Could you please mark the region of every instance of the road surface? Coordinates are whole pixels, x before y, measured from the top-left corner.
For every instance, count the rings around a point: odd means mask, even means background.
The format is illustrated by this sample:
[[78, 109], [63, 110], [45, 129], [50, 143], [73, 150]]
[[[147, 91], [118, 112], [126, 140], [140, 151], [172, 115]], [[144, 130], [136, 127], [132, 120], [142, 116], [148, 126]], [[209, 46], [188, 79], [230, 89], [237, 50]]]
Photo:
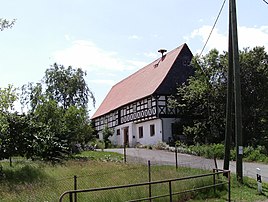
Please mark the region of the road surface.
[[[175, 165], [175, 153], [173, 152], [161, 150], [154, 150], [134, 148], [126, 148], [127, 162], [134, 162], [132, 161], [143, 163], [147, 163], [149, 159], [152, 164]], [[196, 168], [206, 169], [211, 170], [215, 167], [215, 163], [213, 159], [208, 159], [201, 157], [186, 154], [178, 153], [178, 166], [182, 166]], [[243, 176], [247, 176], [256, 179], [256, 169], [260, 167], [261, 171], [262, 181], [268, 182], [268, 165], [263, 164], [259, 163], [255, 163], [243, 162]], [[231, 160], [230, 167], [231, 173], [236, 173], [236, 162]], [[124, 149], [120, 148], [118, 149], [107, 149], [104, 151], [110, 151], [119, 153], [124, 154]], [[223, 168], [223, 160], [217, 160], [217, 164], [218, 168]]]

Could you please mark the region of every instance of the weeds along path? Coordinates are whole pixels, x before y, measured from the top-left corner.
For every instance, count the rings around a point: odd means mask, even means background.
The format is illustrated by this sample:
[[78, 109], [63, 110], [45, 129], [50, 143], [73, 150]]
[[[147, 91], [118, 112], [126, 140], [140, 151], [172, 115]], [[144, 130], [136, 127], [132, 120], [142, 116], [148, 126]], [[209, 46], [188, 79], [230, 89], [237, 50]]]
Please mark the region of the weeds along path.
[[[134, 148], [127, 148], [126, 151], [127, 158], [127, 162], [142, 163], [147, 164], [148, 160], [150, 160], [151, 164], [170, 165], [175, 165], [175, 153], [173, 152], [161, 150], [154, 150]], [[216, 167], [213, 159], [208, 159], [201, 157], [191, 155], [187, 154], [178, 153], [178, 166], [206, 169], [211, 170]], [[243, 175], [253, 178], [256, 178], [256, 168], [261, 168], [262, 181], [268, 182], [268, 165], [259, 163], [255, 163], [243, 162]], [[230, 165], [230, 169], [232, 173], [236, 173], [236, 162], [231, 160]], [[123, 154], [125, 149], [120, 148], [118, 149], [105, 149], [105, 151], [115, 152]], [[223, 160], [217, 160], [218, 168], [223, 168]]]

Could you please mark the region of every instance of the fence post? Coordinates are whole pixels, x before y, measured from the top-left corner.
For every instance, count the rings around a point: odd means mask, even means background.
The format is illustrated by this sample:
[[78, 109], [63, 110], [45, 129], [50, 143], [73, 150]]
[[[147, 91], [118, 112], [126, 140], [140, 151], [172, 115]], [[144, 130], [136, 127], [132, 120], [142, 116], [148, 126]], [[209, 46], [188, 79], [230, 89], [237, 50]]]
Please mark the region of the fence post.
[[261, 176], [261, 172], [260, 168], [256, 168], [257, 174], [257, 178], [258, 192], [261, 193], [262, 193], [262, 183]]
[[124, 143], [124, 163], [126, 163], [126, 143]]
[[228, 173], [228, 201], [231, 202], [231, 178], [230, 171], [228, 171], [227, 175]]
[[178, 167], [178, 159], [177, 152], [178, 154], [177, 150], [177, 146], [175, 146], [175, 158], [176, 168], [177, 171]]
[[72, 202], [73, 202], [72, 192], [70, 192], [69, 195], [69, 201]]
[[[215, 188], [216, 180], [215, 173], [215, 169], [213, 169], [213, 183], [214, 187], [213, 185], [214, 193], [215, 195], [216, 192], [216, 186]], [[217, 170], [216, 171], [217, 173]]]
[[[77, 190], [77, 177], [78, 176], [74, 175], [74, 190]], [[74, 193], [74, 202], [77, 202], [77, 193]]]
[[[148, 161], [148, 177], [149, 183], [151, 182], [151, 164], [149, 159]], [[150, 183], [149, 185], [149, 199], [150, 197], [149, 201], [153, 201], [151, 199], [152, 194], [151, 191], [151, 185]]]
[[172, 200], [172, 185], [170, 180], [169, 183], [169, 192], [170, 198], [170, 202], [172, 202], [173, 198]]

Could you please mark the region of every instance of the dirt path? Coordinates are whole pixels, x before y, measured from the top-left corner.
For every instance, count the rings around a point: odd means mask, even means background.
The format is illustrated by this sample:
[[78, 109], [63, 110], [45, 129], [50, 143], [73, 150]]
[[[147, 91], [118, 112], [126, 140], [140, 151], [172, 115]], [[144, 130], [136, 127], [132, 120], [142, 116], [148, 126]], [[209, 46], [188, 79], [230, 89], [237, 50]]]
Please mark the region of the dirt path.
[[[167, 151], [159, 150], [138, 149], [136, 148], [126, 148], [127, 161], [131, 162], [133, 161], [143, 163], [147, 163], [149, 159], [152, 164], [175, 165], [175, 153]], [[196, 156], [185, 154], [178, 153], [178, 166], [184, 166], [188, 167], [206, 169], [210, 170], [215, 168], [215, 164], [214, 160]], [[256, 179], [256, 168], [261, 168], [262, 181], [268, 182], [268, 165], [257, 163], [253, 163], [243, 162], [243, 175], [251, 177]], [[236, 162], [232, 161], [230, 164], [230, 169], [232, 173], [236, 173]], [[106, 151], [110, 151], [119, 153], [123, 154], [125, 150], [121, 149], [106, 149]], [[223, 160], [217, 160], [217, 164], [218, 168], [223, 168]]]

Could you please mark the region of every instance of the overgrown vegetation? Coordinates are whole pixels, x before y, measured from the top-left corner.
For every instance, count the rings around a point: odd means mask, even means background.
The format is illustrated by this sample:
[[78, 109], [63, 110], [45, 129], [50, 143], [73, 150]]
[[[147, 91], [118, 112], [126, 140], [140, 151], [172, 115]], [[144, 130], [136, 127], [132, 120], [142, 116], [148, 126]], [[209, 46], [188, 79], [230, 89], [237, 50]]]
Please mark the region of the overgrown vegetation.
[[[5, 202], [28, 201], [58, 201], [59, 196], [65, 191], [73, 189], [74, 174], [77, 178], [77, 184], [79, 189], [136, 183], [148, 181], [148, 167], [144, 165], [132, 164], [126, 164], [122, 163], [122, 155], [113, 153], [91, 151], [89, 152], [83, 152], [75, 158], [60, 164], [54, 165], [38, 161], [32, 161], [21, 158], [17, 158], [13, 167], [8, 166], [8, 162], [2, 161], [3, 170], [0, 176], [0, 193], [1, 201]], [[141, 189], [132, 189], [100, 192], [92, 194], [78, 194], [78, 201], [86, 201], [90, 198], [93, 201], [121, 201], [132, 198], [137, 198], [143, 196], [148, 196], [148, 190], [142, 186]], [[236, 182], [235, 177], [233, 177], [232, 184], [232, 200], [239, 201], [248, 201], [265, 200], [268, 187], [263, 183], [264, 195], [259, 195], [256, 190], [256, 182], [247, 178], [244, 179], [244, 185], [241, 185]], [[151, 170], [151, 176], [153, 181], [166, 179], [196, 175], [209, 172], [204, 170], [182, 167], [177, 170], [172, 166], [166, 166], [152, 165]], [[214, 194], [213, 189], [208, 189], [198, 192], [192, 192], [185, 195], [181, 195], [180, 198], [175, 197], [177, 201], [197, 200], [226, 201], [227, 194], [226, 189], [223, 187]], [[193, 180], [173, 184], [174, 189], [179, 191], [185, 189], [202, 186], [213, 181], [210, 177], [199, 180]], [[153, 195], [167, 193], [168, 189], [168, 185], [153, 185]], [[159, 201], [165, 201], [163, 198]]]

